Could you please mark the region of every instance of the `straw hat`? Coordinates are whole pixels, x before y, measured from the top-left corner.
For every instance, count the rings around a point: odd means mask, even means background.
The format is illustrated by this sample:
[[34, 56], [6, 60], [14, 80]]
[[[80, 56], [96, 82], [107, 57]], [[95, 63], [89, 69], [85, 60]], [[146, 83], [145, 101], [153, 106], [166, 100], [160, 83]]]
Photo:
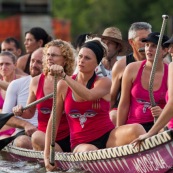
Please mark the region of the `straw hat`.
[[103, 33], [103, 34], [99, 36], [103, 39], [111, 40], [112, 41], [120, 44], [122, 48], [118, 55], [123, 56], [121, 55], [126, 55], [131, 52], [132, 52], [131, 46], [130, 46], [128, 42], [123, 40], [122, 37], [121, 31], [118, 28], [114, 27], [108, 27], [110, 28], [106, 28]]

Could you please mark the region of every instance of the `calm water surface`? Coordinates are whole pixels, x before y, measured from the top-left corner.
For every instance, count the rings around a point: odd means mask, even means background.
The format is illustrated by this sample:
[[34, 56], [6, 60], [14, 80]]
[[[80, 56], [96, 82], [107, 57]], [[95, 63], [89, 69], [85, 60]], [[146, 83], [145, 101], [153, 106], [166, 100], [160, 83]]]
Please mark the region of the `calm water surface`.
[[[46, 173], [46, 171], [43, 164], [38, 163], [38, 162], [20, 160], [19, 157], [17, 160], [14, 156], [4, 153], [5, 152], [0, 152], [0, 173]], [[72, 170], [64, 171], [56, 171], [56, 173], [62, 173], [66, 172], [75, 173], [86, 173], [88, 172], [80, 171], [79, 171], [71, 169]]]

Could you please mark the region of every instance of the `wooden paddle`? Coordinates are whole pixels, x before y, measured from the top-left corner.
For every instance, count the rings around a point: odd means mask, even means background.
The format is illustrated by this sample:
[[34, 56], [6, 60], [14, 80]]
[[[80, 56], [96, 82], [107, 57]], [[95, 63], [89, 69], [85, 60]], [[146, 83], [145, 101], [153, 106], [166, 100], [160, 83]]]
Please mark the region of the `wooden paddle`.
[[25, 131], [23, 130], [14, 135], [7, 138], [1, 139], [0, 142], [0, 150], [1, 150], [11, 142], [16, 138], [21, 135], [24, 135], [25, 133]]
[[[11, 117], [14, 116], [14, 113], [3, 113], [1, 114], [0, 115], [0, 128], [2, 128]], [[23, 110], [25, 110], [31, 107], [36, 105], [37, 104], [46, 100], [52, 97], [53, 97], [53, 93], [50, 94], [44, 97], [29, 104], [25, 107], [23, 107]]]
[[54, 86], [53, 99], [52, 114], [51, 113], [52, 119], [52, 128], [51, 139], [50, 154], [50, 163], [53, 167], [55, 164], [55, 140], [56, 130], [55, 132], [56, 126], [56, 105], [57, 101], [56, 103], [57, 86], [57, 75], [55, 75], [54, 78]]
[[[151, 73], [149, 83], [149, 92], [150, 102], [152, 107], [156, 106], [156, 105], [153, 92], [153, 85], [154, 81], [155, 73], [157, 67], [157, 63], [159, 55], [160, 50], [163, 37], [164, 33], [167, 20], [170, 17], [167, 15], [162, 15], [163, 21], [161, 29], [159, 38], [157, 46], [155, 55], [153, 64]], [[155, 122], [156, 122], [157, 118], [155, 116], [154, 121]]]

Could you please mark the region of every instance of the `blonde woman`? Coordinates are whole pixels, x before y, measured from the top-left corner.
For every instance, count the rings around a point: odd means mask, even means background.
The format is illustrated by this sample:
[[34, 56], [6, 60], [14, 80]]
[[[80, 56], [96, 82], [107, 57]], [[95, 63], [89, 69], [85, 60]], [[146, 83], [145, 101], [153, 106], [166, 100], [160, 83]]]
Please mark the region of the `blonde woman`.
[[[50, 42], [45, 45], [44, 50], [43, 69], [43, 73], [40, 75], [33, 78], [30, 84], [30, 91], [29, 93], [28, 104], [49, 94], [53, 92], [54, 80], [54, 76], [50, 75], [50, 70], [49, 72], [50, 67], [56, 64], [62, 66], [67, 74], [70, 76], [73, 72], [75, 63], [75, 52], [74, 50], [69, 43], [58, 39]], [[38, 104], [37, 103], [38, 115], [38, 130], [32, 134], [32, 145], [35, 150], [44, 150], [45, 138], [46, 129], [49, 118], [51, 113], [53, 100], [52, 98], [51, 98], [47, 100]], [[56, 151], [63, 151], [65, 152], [70, 151], [70, 147], [69, 128], [68, 123], [66, 117], [66, 116], [62, 111], [61, 122], [57, 133], [56, 140]], [[33, 107], [27, 110], [22, 113], [22, 112], [21, 106], [17, 106], [13, 108], [13, 113], [14, 111], [15, 115], [21, 116], [24, 118], [31, 118], [34, 114], [36, 107]]]

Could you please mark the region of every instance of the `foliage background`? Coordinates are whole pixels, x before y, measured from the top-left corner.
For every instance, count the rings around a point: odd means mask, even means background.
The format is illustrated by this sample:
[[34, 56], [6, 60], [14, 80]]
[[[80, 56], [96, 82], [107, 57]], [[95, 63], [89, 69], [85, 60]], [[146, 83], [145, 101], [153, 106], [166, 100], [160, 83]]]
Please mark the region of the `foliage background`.
[[71, 22], [71, 32], [72, 40], [74, 40], [77, 35], [84, 33], [96, 33], [101, 34], [106, 27], [115, 26], [119, 28], [122, 32], [123, 38], [127, 40], [128, 29], [133, 22], [145, 21], [151, 24], [153, 28], [153, 31], [160, 31], [162, 22], [162, 15], [167, 13], [170, 17], [168, 21], [167, 27], [165, 31], [168, 36], [171, 36], [173, 32], [172, 15], [173, 17], [173, 0], [114, 0], [57, 0], [52, 0], [52, 13], [53, 17], [56, 17], [60, 19], [69, 19]]

